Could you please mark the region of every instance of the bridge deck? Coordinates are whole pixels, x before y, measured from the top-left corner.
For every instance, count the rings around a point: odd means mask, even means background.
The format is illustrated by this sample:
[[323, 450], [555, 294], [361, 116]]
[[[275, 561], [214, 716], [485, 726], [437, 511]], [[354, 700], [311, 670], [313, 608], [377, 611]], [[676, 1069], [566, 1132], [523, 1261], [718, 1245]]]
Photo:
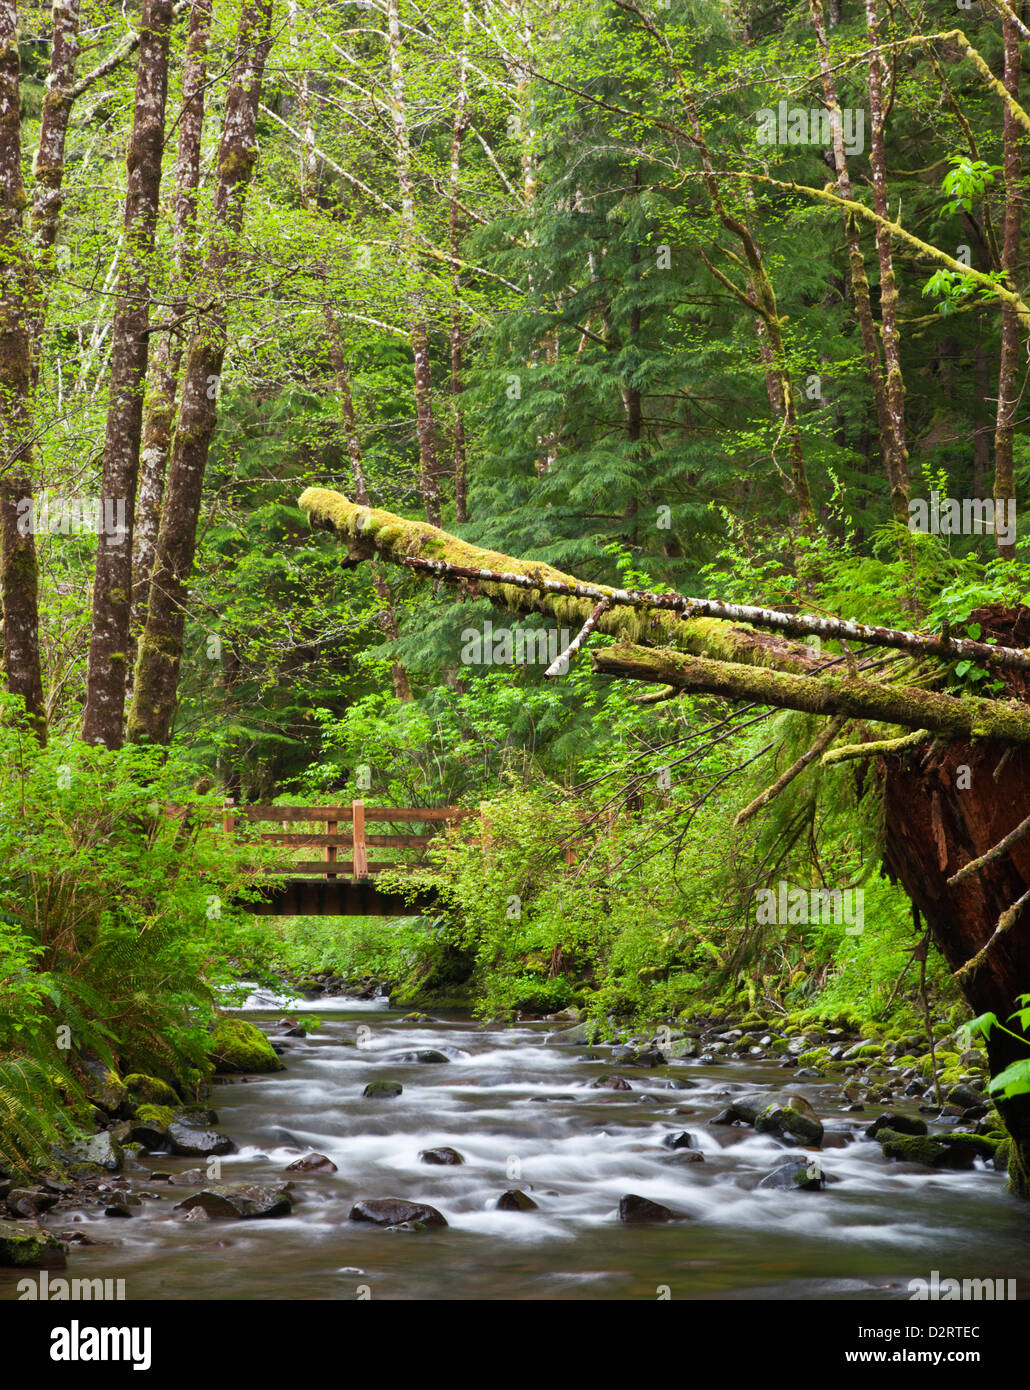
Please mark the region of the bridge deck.
[[[405, 872], [417, 868], [434, 835], [478, 812], [458, 807], [367, 807], [359, 800], [346, 806], [246, 806], [226, 808], [223, 823], [224, 833], [233, 834], [237, 826], [251, 821], [278, 826], [258, 838], [296, 852], [322, 849], [320, 858], [288, 859], [277, 868], [291, 876], [280, 887], [265, 889], [258, 900], [240, 904], [257, 915], [287, 916], [346, 915], [406, 915], [431, 910], [437, 900], [434, 891], [423, 891], [410, 898], [399, 891], [378, 886], [375, 875], [385, 870]], [[365, 822], [380, 822], [390, 827], [423, 824], [429, 833], [367, 834]], [[404, 855], [368, 860], [367, 848], [399, 851]], [[339, 858], [340, 850], [350, 851], [348, 859]], [[311, 823], [324, 825], [324, 831], [316, 831]], [[301, 824], [303, 829], [286, 829]], [[350, 828], [341, 833], [341, 824]]]

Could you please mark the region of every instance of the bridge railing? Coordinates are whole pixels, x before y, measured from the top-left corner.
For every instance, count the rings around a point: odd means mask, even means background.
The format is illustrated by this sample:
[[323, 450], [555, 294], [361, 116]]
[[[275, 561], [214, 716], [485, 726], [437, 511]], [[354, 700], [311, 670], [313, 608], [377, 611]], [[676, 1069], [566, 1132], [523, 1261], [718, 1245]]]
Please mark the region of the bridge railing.
[[[262, 833], [261, 840], [298, 852], [307, 849], [322, 851], [317, 858], [292, 859], [277, 866], [278, 870], [295, 877], [364, 878], [379, 871], [415, 869], [424, 850], [445, 827], [477, 814], [474, 810], [454, 806], [436, 807], [371, 807], [357, 799], [348, 805], [322, 806], [226, 806], [222, 829], [231, 835], [238, 824], [250, 822], [276, 824], [283, 828]], [[423, 833], [369, 833], [367, 823], [383, 823], [390, 827], [419, 824], [433, 828]], [[405, 854], [419, 852], [416, 858], [384, 857], [368, 858], [368, 849], [401, 851]], [[350, 858], [340, 858], [340, 851], [350, 851]], [[320, 824], [326, 828], [316, 831], [313, 827]], [[285, 827], [304, 826], [298, 830]]]

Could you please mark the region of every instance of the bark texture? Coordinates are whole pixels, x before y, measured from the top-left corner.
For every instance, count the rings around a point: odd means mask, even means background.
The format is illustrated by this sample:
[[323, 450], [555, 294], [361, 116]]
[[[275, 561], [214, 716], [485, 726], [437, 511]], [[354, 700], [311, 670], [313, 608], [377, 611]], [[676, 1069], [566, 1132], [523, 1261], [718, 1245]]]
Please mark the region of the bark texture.
[[201, 276], [200, 298], [208, 306], [191, 335], [183, 373], [182, 397], [169, 466], [167, 489], [158, 536], [146, 627], [140, 639], [132, 704], [129, 716], [129, 739], [165, 744], [171, 736], [182, 656], [189, 581], [193, 563], [207, 457], [216, 422], [218, 390], [226, 343], [228, 279], [234, 266], [245, 201], [257, 155], [256, 124], [266, 60], [271, 43], [272, 0], [248, 0], [241, 16], [219, 147], [211, 245]]
[[172, 10], [171, 0], [144, 0], [137, 68], [133, 126], [129, 149], [122, 266], [111, 334], [112, 352], [101, 493], [101, 514], [125, 518], [113, 527], [102, 526], [98, 540], [87, 678], [87, 694], [82, 733], [84, 740], [113, 748], [121, 746], [129, 652], [129, 627], [132, 581], [132, 539], [138, 475], [148, 348], [151, 273], [160, 189]]

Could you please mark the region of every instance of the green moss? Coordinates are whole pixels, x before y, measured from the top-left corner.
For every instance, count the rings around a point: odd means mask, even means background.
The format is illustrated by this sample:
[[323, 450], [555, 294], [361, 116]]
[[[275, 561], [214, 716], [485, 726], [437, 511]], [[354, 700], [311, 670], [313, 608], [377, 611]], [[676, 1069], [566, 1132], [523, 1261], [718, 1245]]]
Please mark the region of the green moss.
[[176, 1112], [172, 1107], [154, 1104], [143, 1104], [138, 1107], [135, 1116], [136, 1120], [143, 1123], [155, 1125], [165, 1128], [172, 1123]]
[[178, 1106], [181, 1100], [172, 1087], [160, 1079], [144, 1074], [131, 1074], [125, 1077], [125, 1085], [132, 1099], [138, 1107], [146, 1105], [159, 1106]]
[[61, 1267], [65, 1266], [66, 1245], [48, 1232], [30, 1222], [0, 1221], [0, 1268]]
[[216, 1071], [232, 1073], [267, 1073], [286, 1070], [264, 1033], [252, 1023], [239, 1019], [220, 1019], [212, 1031], [209, 1046], [209, 1055], [215, 1066]]

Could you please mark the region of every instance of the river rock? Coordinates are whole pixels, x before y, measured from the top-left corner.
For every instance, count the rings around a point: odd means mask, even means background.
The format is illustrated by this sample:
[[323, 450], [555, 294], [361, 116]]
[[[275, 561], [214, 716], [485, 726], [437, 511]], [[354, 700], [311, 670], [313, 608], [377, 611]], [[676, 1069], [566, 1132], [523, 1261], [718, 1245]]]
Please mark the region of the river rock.
[[758, 1188], [767, 1189], [816, 1191], [825, 1188], [825, 1176], [817, 1160], [793, 1160], [776, 1168], [757, 1184]]
[[524, 1192], [516, 1189], [504, 1191], [498, 1199], [496, 1204], [497, 1210], [506, 1211], [526, 1212], [538, 1209], [538, 1204]]
[[237, 1146], [229, 1137], [216, 1131], [199, 1129], [178, 1122], [174, 1122], [168, 1126], [167, 1134], [172, 1151], [177, 1155], [189, 1157], [203, 1157], [233, 1153], [237, 1151]]
[[444, 1146], [420, 1151], [419, 1156], [420, 1161], [427, 1164], [442, 1166], [455, 1166], [464, 1164], [465, 1158], [452, 1147]]
[[689, 1132], [683, 1131], [666, 1133], [661, 1140], [664, 1147], [674, 1150], [696, 1148], [694, 1139]]
[[629, 1091], [633, 1088], [623, 1077], [616, 1075], [606, 1075], [599, 1078], [592, 1083], [592, 1088], [597, 1089], [606, 1089], [620, 1091]]
[[233, 1074], [268, 1073], [285, 1070], [265, 1034], [255, 1025], [245, 1020], [222, 1018], [217, 1021], [209, 1038], [208, 1051], [217, 1072]]
[[200, 1205], [210, 1218], [236, 1219], [251, 1219], [277, 1217], [289, 1215], [292, 1209], [292, 1200], [284, 1187], [241, 1184], [223, 1184], [210, 1187], [188, 1196], [175, 1205], [175, 1210], [188, 1211]]
[[74, 1171], [95, 1168], [108, 1172], [115, 1172], [121, 1169], [124, 1159], [123, 1151], [115, 1138], [108, 1132], [104, 1131], [95, 1135], [76, 1140], [68, 1144], [57, 1146], [52, 1150], [55, 1157], [68, 1164]]
[[997, 1145], [983, 1137], [962, 1132], [946, 1133], [929, 1136], [910, 1136], [889, 1130], [882, 1130], [876, 1135], [885, 1157], [896, 1160], [923, 1164], [932, 1168], [967, 1169], [972, 1167], [976, 1158], [993, 1159]]
[[370, 1082], [365, 1086], [362, 1097], [380, 1099], [393, 1098], [403, 1093], [403, 1087], [399, 1082], [384, 1080]]
[[359, 1200], [351, 1209], [348, 1219], [384, 1226], [398, 1226], [409, 1222], [417, 1228], [428, 1227], [446, 1227], [448, 1223], [441, 1213], [432, 1206], [394, 1198]]
[[105, 1209], [105, 1216], [112, 1218], [132, 1218], [134, 1210], [142, 1206], [142, 1199], [136, 1194], [130, 1192], [118, 1193]]
[[976, 1107], [982, 1106], [984, 1102], [984, 1095], [968, 1084], [957, 1084], [949, 1090], [945, 1098], [948, 1104], [957, 1107], [961, 1111]]
[[39, 1186], [10, 1188], [4, 1200], [9, 1211], [17, 1218], [32, 1219], [56, 1205], [59, 1196], [47, 1192]]
[[338, 1171], [337, 1165], [326, 1156], [318, 1153], [310, 1153], [294, 1161], [288, 1165], [285, 1171], [290, 1172], [307, 1172], [334, 1173]]
[[618, 1219], [626, 1224], [639, 1224], [670, 1221], [678, 1218], [668, 1207], [636, 1194], [626, 1194], [619, 1200]]
[[0, 1221], [0, 1268], [63, 1268], [66, 1264], [66, 1244], [35, 1224], [27, 1221]]
[[135, 1073], [125, 1076], [125, 1086], [136, 1106], [145, 1104], [178, 1107], [181, 1103], [179, 1097], [171, 1086], [158, 1078], [139, 1073]]
[[906, 1115], [895, 1112], [884, 1112], [868, 1126], [865, 1132], [865, 1136], [871, 1139], [876, 1138], [881, 1130], [890, 1130], [897, 1133], [910, 1136], [926, 1136], [928, 1132], [928, 1127], [925, 1121], [913, 1116]]
[[402, 1063], [437, 1064], [449, 1063], [451, 1059], [441, 1051], [434, 1049], [420, 1049], [415, 1051], [403, 1053], [396, 1060]]
[[85, 1087], [85, 1093], [90, 1102], [111, 1117], [122, 1118], [130, 1118], [133, 1108], [133, 1103], [126, 1085], [117, 1075], [96, 1058], [85, 1057], [82, 1061], [88, 1077]]

